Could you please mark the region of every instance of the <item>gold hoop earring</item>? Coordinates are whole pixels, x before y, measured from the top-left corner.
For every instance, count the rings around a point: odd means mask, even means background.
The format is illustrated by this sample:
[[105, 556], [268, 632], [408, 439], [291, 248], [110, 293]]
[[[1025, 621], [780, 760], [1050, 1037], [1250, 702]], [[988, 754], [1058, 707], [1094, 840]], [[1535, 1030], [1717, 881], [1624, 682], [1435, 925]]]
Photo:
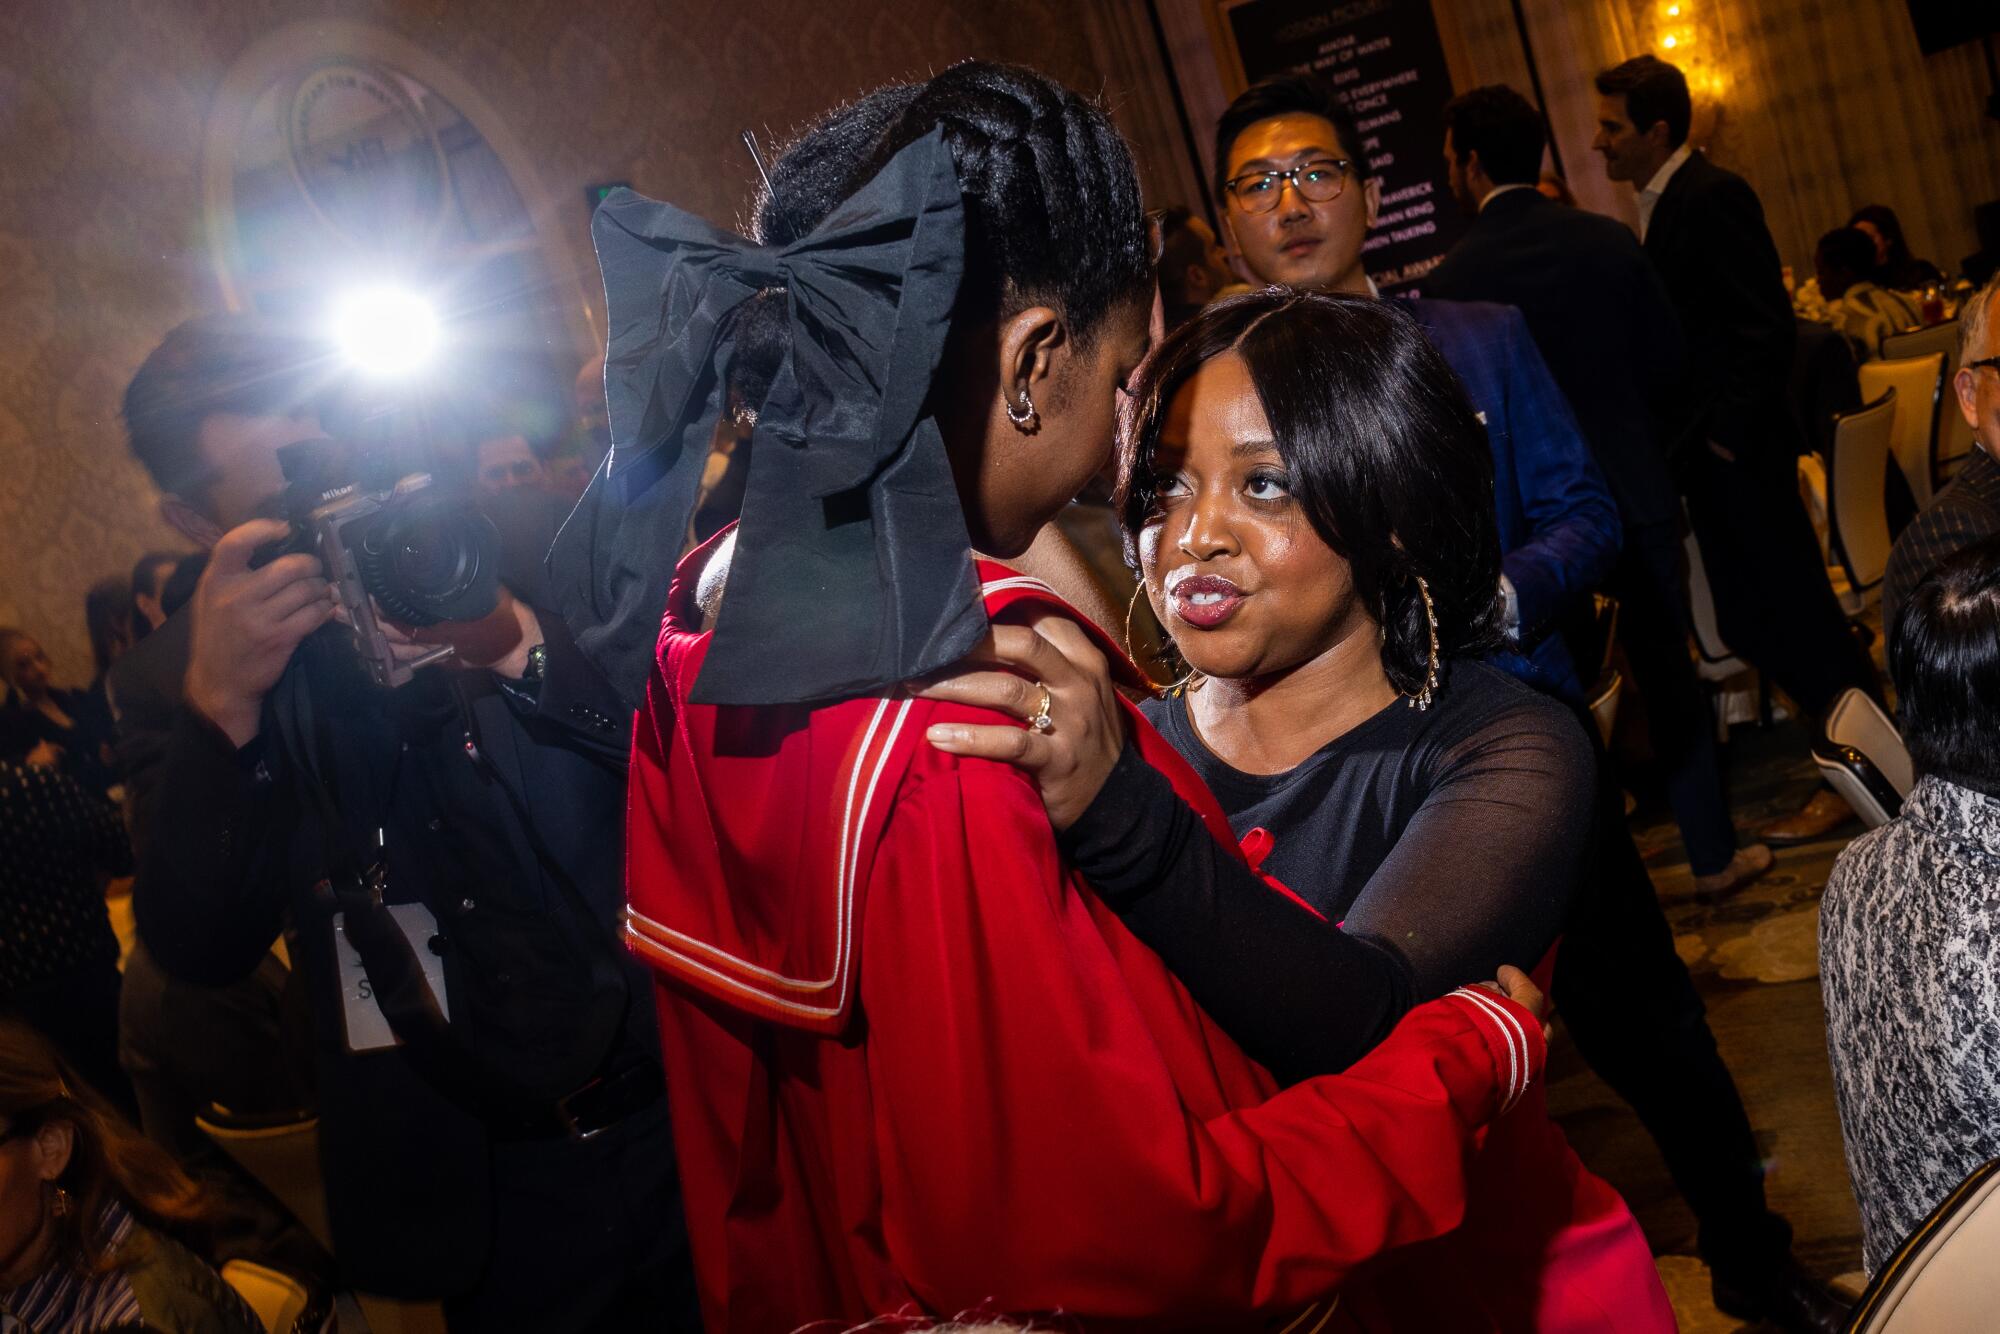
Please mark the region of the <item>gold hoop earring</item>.
[[1032, 434], [1039, 428], [1039, 414], [1033, 403], [1028, 390], [1024, 387], [1022, 392], [1020, 409], [1016, 409], [1012, 402], [1002, 397], [1008, 420], [1023, 434]]
[[1123, 642], [1128, 658], [1138, 666], [1138, 657], [1132, 641], [1132, 622], [1139, 597], [1146, 592], [1146, 586], [1142, 578], [1136, 585], [1128, 606], [1124, 624], [1124, 635]]
[[1418, 691], [1407, 696], [1408, 705], [1424, 712], [1431, 706], [1439, 680], [1439, 645], [1438, 622], [1433, 600], [1426, 581], [1420, 574], [1414, 577], [1423, 602], [1428, 625], [1428, 660], [1426, 677], [1422, 686]]
[[[1166, 686], [1152, 684], [1151, 673], [1138, 663], [1138, 658], [1132, 642], [1132, 620], [1140, 595], [1146, 592], [1146, 586], [1142, 578], [1128, 603], [1124, 632], [1124, 645], [1128, 656], [1148, 679], [1149, 688], [1156, 697], [1177, 697], [1188, 689], [1197, 688], [1203, 679], [1199, 672], [1190, 667], [1185, 675]], [[1178, 649], [1169, 632], [1158, 660], [1164, 665], [1179, 657]], [[1181, 659], [1182, 666], [1187, 664]]]

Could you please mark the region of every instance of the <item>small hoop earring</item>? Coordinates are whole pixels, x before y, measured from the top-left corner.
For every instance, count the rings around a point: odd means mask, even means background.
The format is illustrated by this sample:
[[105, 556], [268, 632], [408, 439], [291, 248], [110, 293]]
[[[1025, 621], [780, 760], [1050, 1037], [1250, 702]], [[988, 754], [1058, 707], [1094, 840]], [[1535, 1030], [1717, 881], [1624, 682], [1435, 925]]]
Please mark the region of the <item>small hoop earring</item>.
[[1024, 387], [1022, 392], [1021, 407], [1017, 410], [1012, 402], [1002, 398], [1009, 421], [1024, 434], [1032, 434], [1039, 427], [1039, 416], [1028, 390]]
[[1439, 680], [1439, 645], [1438, 622], [1433, 600], [1426, 581], [1420, 574], [1414, 578], [1423, 602], [1428, 625], [1428, 660], [1426, 677], [1421, 689], [1407, 696], [1408, 706], [1424, 712], [1431, 706]]

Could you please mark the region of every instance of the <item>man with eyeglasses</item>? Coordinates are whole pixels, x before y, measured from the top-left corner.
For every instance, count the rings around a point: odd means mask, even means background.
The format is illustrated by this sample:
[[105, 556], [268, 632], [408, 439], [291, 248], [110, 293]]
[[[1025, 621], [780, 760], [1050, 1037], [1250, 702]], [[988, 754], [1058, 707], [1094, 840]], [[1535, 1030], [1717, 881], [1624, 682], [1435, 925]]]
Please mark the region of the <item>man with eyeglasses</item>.
[[1891, 551], [1885, 576], [1882, 606], [1885, 629], [1893, 629], [1898, 613], [1917, 584], [1945, 558], [2000, 531], [2000, 329], [1994, 308], [2000, 301], [2000, 274], [1996, 274], [1961, 310], [1958, 351], [1959, 368], [1952, 381], [1958, 407], [1975, 433], [1975, 444], [1952, 481], [1902, 532]]
[[[1555, 968], [1553, 990], [1582, 1056], [1633, 1108], [1654, 1138], [1701, 1224], [1705, 1252], [1735, 1258], [1742, 1237], [1743, 1264], [1716, 1290], [1731, 1306], [1795, 1331], [1840, 1328], [1842, 1311], [1790, 1257], [1790, 1228], [1765, 1207], [1761, 1165], [1751, 1127], [1627, 826], [1618, 788], [1608, 780], [1598, 784], [1594, 859], [1584, 868]], [[1604, 581], [1619, 553], [1620, 520], [1609, 490], [1518, 309], [1480, 302], [1413, 300], [1409, 306], [1460, 379], [1486, 424], [1494, 458], [1504, 568], [1519, 644], [1532, 661], [1519, 675], [1576, 703], [1580, 692], [1553, 621]], [[1379, 206], [1379, 190], [1353, 119], [1322, 79], [1290, 74], [1261, 81], [1232, 102], [1218, 123], [1216, 159], [1228, 238], [1247, 266], [1263, 280], [1329, 292], [1376, 293], [1362, 263], [1364, 241]]]
[[[1458, 376], [1486, 426], [1494, 458], [1508, 630], [1520, 652], [1519, 674], [1574, 701], [1583, 691], [1556, 624], [1605, 580], [1619, 552], [1621, 529], [1615, 503], [1560, 391], [1546, 369], [1518, 310], [1496, 305], [1418, 300], [1408, 305]], [[1262, 282], [1326, 292], [1379, 296], [1362, 263], [1363, 245], [1380, 203], [1380, 181], [1372, 173], [1352, 117], [1325, 81], [1310, 75], [1280, 75], [1261, 81], [1231, 103], [1217, 124], [1217, 181], [1230, 247]]]

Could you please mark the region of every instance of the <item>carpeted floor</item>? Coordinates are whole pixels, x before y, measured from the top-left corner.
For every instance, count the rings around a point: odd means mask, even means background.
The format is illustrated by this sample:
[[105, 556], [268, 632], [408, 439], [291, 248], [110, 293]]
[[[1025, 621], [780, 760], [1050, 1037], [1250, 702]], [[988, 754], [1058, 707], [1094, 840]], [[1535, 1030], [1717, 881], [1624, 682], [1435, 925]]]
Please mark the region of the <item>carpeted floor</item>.
[[[1736, 1078], [1768, 1165], [1767, 1198], [1795, 1229], [1795, 1253], [1810, 1270], [1858, 1291], [1861, 1261], [1860, 1224], [1846, 1174], [1825, 1040], [1817, 964], [1817, 903], [1835, 856], [1861, 828], [1853, 823], [1821, 842], [1779, 851], [1773, 873], [1719, 904], [1697, 902], [1678, 832], [1664, 808], [1648, 803], [1635, 812], [1632, 822], [1680, 947], [1703, 996], [1719, 1048]], [[1714, 1310], [1705, 1269], [1695, 1257], [1695, 1225], [1646, 1133], [1623, 1102], [1595, 1077], [1560, 1036], [1551, 1061], [1550, 1107], [1583, 1160], [1624, 1194], [1651, 1241], [1684, 1332], [1702, 1334], [1747, 1328]], [[1726, 757], [1731, 796], [1740, 834], [1747, 843], [1765, 823], [1796, 811], [1819, 784], [1802, 726], [1781, 721], [1768, 728], [1737, 727]]]

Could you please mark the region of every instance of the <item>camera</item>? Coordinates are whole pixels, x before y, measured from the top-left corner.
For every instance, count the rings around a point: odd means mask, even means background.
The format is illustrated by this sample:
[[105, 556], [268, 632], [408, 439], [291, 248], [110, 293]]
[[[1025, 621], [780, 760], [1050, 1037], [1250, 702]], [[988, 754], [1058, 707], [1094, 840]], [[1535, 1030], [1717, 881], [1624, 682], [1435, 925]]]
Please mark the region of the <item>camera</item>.
[[479, 620], [498, 606], [500, 537], [492, 522], [464, 497], [445, 493], [426, 472], [400, 475], [379, 454], [352, 462], [352, 454], [331, 440], [290, 444], [277, 451], [287, 484], [283, 497], [284, 515], [293, 526], [289, 536], [257, 550], [252, 562], [256, 567], [296, 551], [319, 557], [342, 605], [370, 679], [390, 689], [406, 684], [418, 669], [449, 657], [453, 650], [445, 645], [412, 662], [398, 662], [382, 630], [375, 609], [402, 624], [416, 626]]

